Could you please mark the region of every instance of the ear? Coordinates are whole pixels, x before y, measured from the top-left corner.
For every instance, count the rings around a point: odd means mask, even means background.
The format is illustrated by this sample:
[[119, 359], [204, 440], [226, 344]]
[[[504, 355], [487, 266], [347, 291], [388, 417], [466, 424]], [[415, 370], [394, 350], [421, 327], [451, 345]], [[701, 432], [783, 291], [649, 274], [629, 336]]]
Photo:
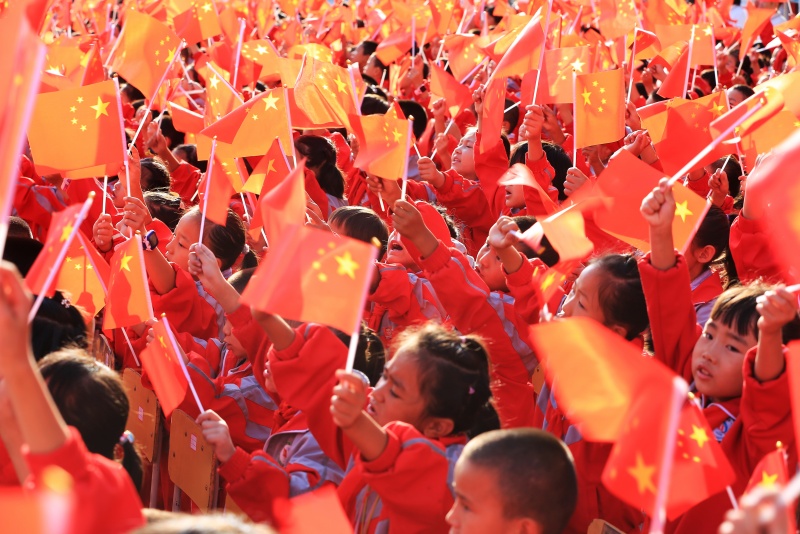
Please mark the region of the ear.
[[542, 530], [540, 525], [534, 520], [530, 518], [518, 518], [519, 523], [519, 527], [517, 531], [521, 534], [541, 534]]
[[454, 427], [454, 423], [450, 418], [430, 417], [425, 419], [422, 426], [423, 433], [427, 438], [435, 439], [447, 436], [452, 433]]
[[501, 131], [507, 134], [511, 133], [511, 127], [510, 122], [506, 121], [502, 121]]
[[623, 327], [619, 325], [610, 325], [609, 327], [611, 330], [619, 335], [624, 338], [627, 338], [628, 333], [626, 329]]
[[707, 245], [699, 248], [693, 248], [692, 252], [697, 262], [704, 265], [710, 263], [716, 255], [716, 249], [711, 245]]
[[215, 258], [219, 269], [221, 270], [222, 261], [218, 258]]

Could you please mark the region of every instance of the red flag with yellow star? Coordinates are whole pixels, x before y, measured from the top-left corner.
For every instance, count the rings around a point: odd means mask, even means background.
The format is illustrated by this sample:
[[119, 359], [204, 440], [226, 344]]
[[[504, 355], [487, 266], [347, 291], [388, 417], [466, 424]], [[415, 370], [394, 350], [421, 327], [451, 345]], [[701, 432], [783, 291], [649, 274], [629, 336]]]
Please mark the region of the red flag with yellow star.
[[162, 319], [154, 323], [153, 328], [154, 338], [140, 354], [143, 368], [152, 384], [164, 414], [169, 417], [173, 410], [179, 406], [184, 400], [189, 384], [182, 367], [182, 356], [176, 348]]
[[244, 304], [265, 312], [277, 314], [289, 320], [320, 323], [347, 332], [355, 332], [363, 303], [361, 297], [369, 283], [377, 250], [373, 245], [301, 225], [293, 225], [259, 268], [239, 300]]
[[[48, 276], [51, 270], [60, 268], [55, 264], [59, 253], [68, 240], [75, 227], [75, 221], [81, 209], [82, 204], [74, 204], [59, 212], [53, 214], [52, 219], [44, 245], [32, 266], [29, 270], [25, 279], [26, 286], [34, 294], [39, 295], [43, 290]], [[46, 296], [51, 297], [57, 288], [54, 283], [47, 289]]]
[[675, 62], [666, 77], [662, 82], [657, 92], [660, 97], [667, 98], [685, 98], [689, 88], [687, 82], [692, 83], [690, 72], [690, 55], [691, 48], [687, 46]]
[[199, 193], [199, 204], [201, 211], [207, 219], [224, 226], [226, 222], [230, 201], [235, 192], [232, 182], [233, 178], [240, 183], [237, 167], [233, 160], [223, 161], [215, 154], [212, 161], [209, 161], [208, 169], [198, 187]]
[[459, 83], [455, 78], [433, 62], [429, 66], [431, 75], [430, 79], [431, 83], [431, 93], [445, 99], [451, 117], [455, 117], [464, 109], [469, 108], [472, 104], [472, 94], [468, 87]]
[[154, 97], [161, 79], [177, 51], [181, 40], [170, 27], [151, 16], [135, 11], [127, 11], [122, 32], [119, 38], [119, 43], [111, 64], [111, 70], [116, 72], [128, 82], [138, 89], [149, 99]]
[[305, 160], [303, 159], [297, 165], [281, 182], [270, 191], [259, 198], [259, 203], [251, 223], [251, 230], [262, 226], [267, 237], [270, 247], [275, 247], [283, 240], [290, 227], [305, 223], [306, 196], [304, 183], [305, 177]]
[[578, 46], [577, 47], [559, 48], [545, 51], [544, 60], [540, 82], [545, 86], [540, 86], [537, 95], [537, 103], [573, 103], [573, 71], [579, 75], [591, 72], [590, 64], [591, 60], [590, 55], [591, 46]]
[[94, 246], [79, 232], [71, 244], [67, 255], [54, 284], [55, 288], [69, 294], [73, 303], [85, 309], [90, 316], [94, 316], [104, 307], [110, 272], [110, 267]]
[[576, 95], [574, 123], [575, 143], [578, 148], [619, 141], [625, 134], [625, 92], [623, 70], [618, 69], [576, 76]]
[[371, 174], [387, 179], [397, 180], [402, 178], [409, 152], [411, 148], [407, 134], [410, 121], [405, 118], [396, 101], [385, 115], [351, 116], [351, 121], [353, 132], [359, 140], [359, 153], [353, 165]]
[[776, 14], [775, 8], [757, 8], [755, 3], [749, 3], [746, 7], [748, 13], [742, 32], [741, 44], [739, 48], [739, 60], [742, 61], [745, 54], [749, 52], [756, 40], [764, 29], [770, 22], [771, 18]]
[[538, 67], [541, 47], [545, 46], [545, 35], [542, 27], [543, 21], [539, 15], [533, 17], [519, 33], [516, 38], [502, 56], [492, 74], [492, 79], [503, 79], [509, 76], [516, 76]]
[[495, 144], [501, 142], [502, 125], [503, 121], [506, 90], [506, 79], [501, 77], [496, 78], [492, 77], [487, 83], [485, 87], [481, 120], [481, 150], [484, 152], [489, 152]]
[[448, 57], [450, 69], [456, 79], [461, 83], [487, 56], [479, 49], [479, 37], [475, 35], [453, 34], [445, 37], [445, 42], [444, 47], [448, 52]]
[[95, 178], [98, 174], [90, 172], [94, 167], [105, 166], [106, 171], [99, 174], [117, 175], [125, 159], [125, 150], [118, 92], [114, 80], [55, 92], [40, 94], [37, 99], [33, 115], [28, 131], [28, 137], [37, 172], [43, 175], [71, 171], [70, 178]]
[[346, 69], [321, 61], [306, 57], [294, 88], [294, 97], [297, 104], [317, 127], [350, 127], [349, 116], [358, 114], [349, 74]]
[[222, 33], [218, 14], [211, 0], [207, 0], [200, 5], [193, 4], [189, 9], [177, 15], [173, 19], [173, 25], [178, 35], [187, 41], [187, 43], [195, 43], [215, 37]]
[[152, 307], [145, 269], [141, 237], [136, 235], [117, 248], [111, 259], [110, 276], [103, 327], [104, 331], [119, 328], [132, 326], [145, 322], [153, 317]]
[[[782, 445], [778, 442], [776, 449], [766, 455], [761, 459], [753, 472], [745, 490], [745, 494], [751, 492], [760, 486], [774, 489], [778, 489], [786, 485], [790, 478], [787, 465], [787, 455]], [[793, 517], [794, 513], [789, 516]]]
[[694, 401], [686, 402], [681, 410], [677, 434], [673, 436], [668, 436], [669, 406], [669, 397], [661, 398], [648, 391], [635, 402], [627, 419], [625, 429], [613, 449], [602, 475], [602, 480], [607, 489], [627, 503], [650, 513], [654, 508], [658, 482], [664, 459], [666, 440], [675, 439], [674, 455], [671, 464], [669, 489], [666, 505], [667, 517], [672, 521], [702, 501], [722, 491], [736, 480], [736, 476], [723, 450], [716, 440], [699, 406]]
[[281, 142], [277, 139], [273, 141], [272, 145], [253, 170], [241, 191], [264, 195], [273, 189], [291, 172]]

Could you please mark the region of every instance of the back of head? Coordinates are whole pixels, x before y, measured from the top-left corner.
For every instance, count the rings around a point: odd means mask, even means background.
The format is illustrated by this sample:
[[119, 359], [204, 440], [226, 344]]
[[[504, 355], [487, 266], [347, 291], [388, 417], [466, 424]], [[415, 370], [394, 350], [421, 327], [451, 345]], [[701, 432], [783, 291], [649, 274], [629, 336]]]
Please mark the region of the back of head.
[[723, 210], [716, 206], [711, 205], [692, 242], [693, 246], [699, 248], [710, 246], [714, 248], [715, 254], [710, 263], [721, 257], [728, 247], [730, 228], [730, 224], [727, 216]]
[[25, 220], [17, 216], [10, 216], [8, 222], [7, 237], [34, 238], [29, 224]]
[[418, 365], [420, 390], [425, 400], [426, 414], [430, 416], [451, 419], [454, 424], [452, 434], [467, 432], [473, 426], [481, 409], [488, 401], [490, 396], [488, 366], [488, 353], [482, 341], [477, 336], [462, 336], [440, 325], [429, 323], [419, 328], [406, 329], [398, 338], [398, 347], [416, 354], [416, 360]]
[[44, 298], [32, 322], [31, 335], [31, 340], [34, 357], [37, 361], [51, 353], [67, 347], [85, 348], [87, 344], [87, 328], [81, 311], [74, 305], [60, 292], [56, 291], [52, 298]]
[[33, 265], [43, 247], [42, 242], [36, 240], [31, 237], [14, 237], [9, 234], [3, 253], [3, 259], [15, 264], [20, 273], [23, 277], [27, 276], [28, 272]]
[[343, 174], [337, 166], [337, 151], [333, 142], [326, 138], [313, 135], [303, 135], [296, 139], [297, 150], [300, 155], [307, 158], [306, 167], [314, 170], [317, 181], [324, 192], [337, 198], [342, 198], [344, 194], [345, 183]]
[[328, 219], [328, 224], [337, 227], [343, 235], [368, 243], [374, 243], [376, 239], [380, 246], [378, 258], [382, 258], [386, 251], [389, 233], [386, 223], [371, 209], [361, 206], [343, 206], [333, 211]]
[[598, 295], [607, 324], [622, 326], [626, 331], [626, 339], [633, 340], [644, 332], [649, 323], [645, 299], [636, 258], [632, 255], [609, 254], [600, 258], [592, 263], [604, 271], [605, 281], [599, 288]]
[[169, 192], [159, 191], [149, 191], [144, 193], [144, 201], [152, 217], [161, 221], [174, 232], [177, 225], [183, 214], [183, 210], [180, 197]]
[[[246, 229], [244, 224], [239, 216], [233, 211], [229, 207], [225, 226], [207, 221], [203, 238], [203, 242], [221, 262], [220, 270], [224, 271], [231, 268], [241, 254], [243, 253], [246, 242]], [[192, 210], [199, 210], [195, 206]]]
[[506, 519], [527, 518], [533, 519], [540, 527], [541, 534], [560, 534], [566, 527], [577, 503], [577, 480], [572, 456], [565, 444], [551, 434], [538, 429], [522, 428], [521, 429], [492, 431], [480, 435], [468, 443], [459, 460], [493, 472], [503, 504], [503, 511]]
[[214, 514], [194, 515], [174, 513], [154, 513], [152, 509], [145, 509], [145, 514], [148, 518], [148, 524], [132, 532], [132, 534], [274, 534], [276, 531], [266, 525], [250, 523], [245, 519], [233, 514]]
[[[757, 323], [760, 315], [756, 308], [758, 298], [767, 291], [773, 289], [773, 285], [757, 280], [744, 285], [736, 285], [725, 290], [717, 299], [710, 313], [710, 319], [719, 322], [732, 329], [741, 336], [752, 334], [757, 338], [759, 334]], [[782, 331], [784, 343], [800, 338], [800, 320], [796, 316], [793, 321], [784, 326]]]
[[172, 118], [168, 115], [164, 115], [161, 120], [160, 129], [165, 138], [169, 140], [169, 147], [175, 147], [185, 143], [185, 134], [175, 128]]
[[161, 191], [168, 192], [171, 185], [171, 179], [169, 171], [166, 165], [161, 159], [147, 158], [142, 158], [141, 163], [142, 171], [147, 171], [147, 173], [143, 172], [142, 181], [142, 187], [144, 191]]
[[509, 128], [507, 133], [513, 133], [516, 129], [519, 123], [520, 115], [519, 105], [514, 105], [515, 103], [506, 97], [504, 107], [505, 110], [503, 116], [503, 121], [509, 123]]
[[366, 94], [363, 99], [361, 105], [361, 111], [362, 115], [384, 115], [390, 109], [390, 104], [378, 94]]
[[427, 127], [428, 118], [424, 107], [415, 101], [411, 100], [399, 100], [399, 105], [406, 118], [410, 118], [413, 117], [413, 123], [412, 127], [414, 137], [418, 140], [424, 133]]
[[566, 178], [568, 169], [572, 166], [571, 158], [560, 145], [549, 142], [542, 142], [542, 147], [548, 161], [553, 168], [555, 173], [551, 183], [558, 191], [558, 197], [559, 201], [563, 201], [567, 199], [564, 189], [564, 185]]
[[240, 270], [230, 276], [227, 280], [230, 285], [240, 294], [242, 294], [257, 268], [253, 267]]
[[114, 460], [116, 445], [122, 444], [124, 452], [123, 465], [129, 473], [137, 488], [141, 485], [141, 462], [131, 443], [121, 440], [128, 419], [129, 402], [119, 376], [112, 370], [89, 356], [83, 349], [64, 349], [51, 354], [40, 361], [39, 368], [54, 401], [66, 423], [78, 430], [89, 451]]

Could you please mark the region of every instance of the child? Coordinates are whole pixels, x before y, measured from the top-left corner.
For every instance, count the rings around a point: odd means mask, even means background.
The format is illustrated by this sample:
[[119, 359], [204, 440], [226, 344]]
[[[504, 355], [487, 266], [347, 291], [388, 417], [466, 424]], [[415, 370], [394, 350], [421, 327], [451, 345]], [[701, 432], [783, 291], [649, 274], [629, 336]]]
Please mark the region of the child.
[[723, 291], [722, 280], [718, 271], [711, 269], [711, 264], [720, 258], [727, 249], [730, 227], [726, 214], [720, 209], [715, 206], [711, 206], [699, 227], [687, 251], [686, 259], [691, 279], [692, 299], [697, 317], [697, 323], [701, 326], [705, 324], [717, 298]]
[[345, 364], [347, 349], [328, 328], [308, 325], [288, 331], [278, 317], [268, 316], [260, 321], [275, 344], [270, 354], [270, 369], [277, 388], [288, 402], [306, 413], [311, 431], [325, 453], [348, 471], [338, 490], [345, 509], [358, 532], [446, 532], [445, 516], [454, 501], [449, 486], [451, 468], [466, 442], [466, 431], [472, 426], [479, 411], [489, 398], [487, 356], [483, 345], [474, 337], [461, 337], [439, 326], [429, 325], [404, 332], [380, 382], [368, 397], [366, 384], [356, 374], [339, 371]]
[[[738, 477], [732, 488], [735, 494], [742, 493], [753, 470], [764, 455], [774, 450], [776, 441], [785, 443], [790, 465], [796, 464], [787, 379], [781, 343], [798, 337], [797, 298], [779, 287], [774, 288], [758, 283], [730, 288], [720, 295], [702, 331], [696, 323], [691, 302], [687, 261], [673, 250], [672, 224], [675, 214], [675, 200], [665, 178], [642, 202], [641, 212], [650, 225], [651, 252], [639, 264], [649, 312], [656, 357], [693, 384], [715, 438], [721, 444]], [[721, 493], [699, 504], [667, 527], [667, 532], [712, 532], [722, 520], [725, 510], [730, 507], [727, 494]]]
[[323, 137], [312, 135], [303, 135], [296, 140], [295, 145], [298, 156], [306, 159], [305, 187], [312, 200], [322, 209], [322, 217], [326, 220], [335, 209], [347, 205], [347, 201], [344, 196], [345, 190], [345, 179], [343, 173], [337, 166], [337, 151], [335, 145], [329, 140]]
[[492, 431], [482, 434], [468, 443], [455, 466], [454, 484], [455, 502], [447, 516], [453, 534], [477, 534], [495, 532], [522, 534], [560, 534], [565, 528], [574, 509], [577, 497], [576, 475], [571, 454], [563, 442], [543, 431], [530, 429]]

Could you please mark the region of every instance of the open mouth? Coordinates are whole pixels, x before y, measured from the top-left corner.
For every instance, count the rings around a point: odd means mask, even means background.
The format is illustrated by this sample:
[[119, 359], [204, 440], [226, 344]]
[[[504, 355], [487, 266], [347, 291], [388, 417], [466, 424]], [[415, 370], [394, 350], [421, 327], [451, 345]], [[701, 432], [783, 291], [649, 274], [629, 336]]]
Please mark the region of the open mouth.
[[699, 365], [695, 371], [695, 378], [698, 378], [707, 380], [713, 378], [713, 376], [705, 366]]
[[404, 248], [399, 242], [392, 242], [389, 249], [391, 251], [396, 251], [401, 252], [405, 249]]

